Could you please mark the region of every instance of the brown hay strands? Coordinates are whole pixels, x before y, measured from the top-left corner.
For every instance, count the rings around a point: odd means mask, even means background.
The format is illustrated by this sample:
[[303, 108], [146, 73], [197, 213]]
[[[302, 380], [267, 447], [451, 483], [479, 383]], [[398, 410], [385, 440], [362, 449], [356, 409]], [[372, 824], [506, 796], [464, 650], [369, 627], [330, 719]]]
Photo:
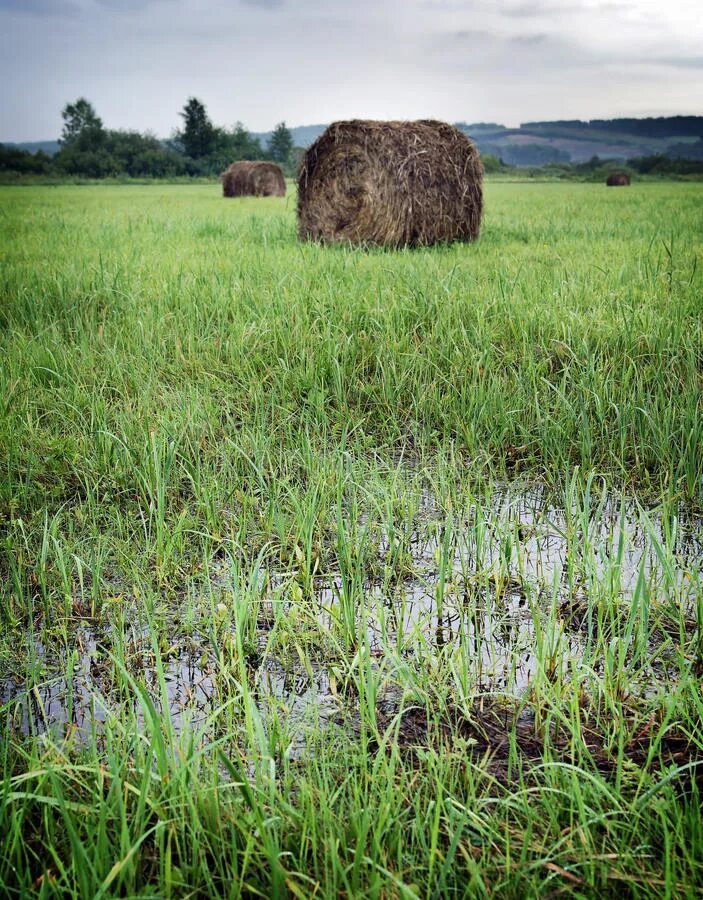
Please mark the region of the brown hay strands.
[[622, 172], [612, 172], [607, 176], [606, 183], [607, 186], [630, 186], [631, 182], [630, 176]]
[[448, 124], [433, 120], [395, 121], [350, 120], [333, 123], [308, 149], [302, 158], [298, 179], [298, 232], [301, 240], [317, 240], [328, 243], [372, 244], [393, 247], [428, 245], [459, 240], [475, 240], [479, 234], [482, 210], [483, 167], [476, 146], [464, 134]]
[[223, 194], [226, 197], [253, 196], [261, 197], [274, 196], [285, 196], [286, 186], [284, 175], [280, 167], [274, 163], [262, 161], [238, 161], [229, 166], [222, 174]]

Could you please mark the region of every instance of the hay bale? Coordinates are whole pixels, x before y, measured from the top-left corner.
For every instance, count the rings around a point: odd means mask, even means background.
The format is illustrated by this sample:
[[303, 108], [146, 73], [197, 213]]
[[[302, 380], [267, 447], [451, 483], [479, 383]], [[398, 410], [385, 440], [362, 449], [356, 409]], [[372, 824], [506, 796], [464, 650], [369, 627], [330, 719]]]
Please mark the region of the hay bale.
[[307, 150], [301, 162], [298, 180], [298, 227], [300, 239], [332, 242], [367, 243], [394, 247], [427, 245], [458, 240], [473, 240], [478, 238], [481, 220], [483, 167], [476, 146], [464, 134], [448, 124], [430, 120], [409, 122], [395, 121], [350, 120], [333, 123]]
[[261, 161], [239, 161], [234, 163], [221, 175], [223, 186], [224, 197], [253, 196], [285, 196], [286, 190], [285, 178], [280, 167], [274, 163]]
[[630, 177], [625, 173], [621, 172], [612, 172], [607, 176], [606, 183], [607, 186], [628, 186], [632, 183]]

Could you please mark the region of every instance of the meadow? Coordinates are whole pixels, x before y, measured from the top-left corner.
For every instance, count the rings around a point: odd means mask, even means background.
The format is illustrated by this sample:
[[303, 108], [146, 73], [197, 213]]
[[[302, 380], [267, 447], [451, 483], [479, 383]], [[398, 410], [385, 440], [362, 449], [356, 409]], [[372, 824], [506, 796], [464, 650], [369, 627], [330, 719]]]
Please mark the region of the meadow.
[[482, 236], [476, 244], [393, 251], [299, 244], [293, 198], [224, 200], [217, 184], [3, 187], [0, 198], [0, 894], [9, 897], [347, 896], [352, 897], [698, 897], [703, 881], [703, 184], [638, 184], [614, 191], [595, 184], [513, 184], [488, 181]]

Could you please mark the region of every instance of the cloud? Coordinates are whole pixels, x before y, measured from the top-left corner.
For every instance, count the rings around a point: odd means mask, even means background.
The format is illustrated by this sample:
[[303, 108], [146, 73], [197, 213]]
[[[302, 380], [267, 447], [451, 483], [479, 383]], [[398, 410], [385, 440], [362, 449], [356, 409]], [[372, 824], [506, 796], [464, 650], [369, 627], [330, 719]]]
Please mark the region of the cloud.
[[84, 0], [80, 3], [73, 0], [0, 0], [0, 13], [5, 11], [36, 16], [44, 16], [51, 15], [55, 18], [73, 18], [82, 16], [93, 15], [100, 9], [117, 12], [132, 12], [165, 3], [173, 4], [178, 0]]
[[502, 16], [513, 18], [521, 18], [530, 19], [565, 16], [581, 14], [591, 16], [603, 13], [610, 13], [627, 12], [633, 9], [632, 2], [617, 2], [617, 0], [604, 0], [604, 2], [565, 2], [561, 0], [551, 3], [544, 0], [526, 0], [515, 5], [505, 7], [500, 10]]
[[638, 62], [665, 66], [669, 66], [677, 68], [703, 69], [703, 56], [684, 56], [680, 57], [668, 56], [663, 56], [659, 57], [655, 56], [653, 57], [640, 59]]
[[63, 104], [86, 94], [108, 127], [152, 130], [165, 137], [179, 124], [178, 113], [189, 95], [203, 99], [214, 122], [225, 126], [239, 120], [252, 130], [265, 131], [284, 118], [290, 125], [352, 117], [395, 118], [439, 117], [452, 121], [501, 121], [508, 125], [524, 120], [696, 111], [703, 93], [703, 35], [698, 0], [676, 0], [665, 8], [656, 0], [417, 0], [346, 0], [39, 0], [0, 0], [0, 81], [10, 88], [0, 96], [1, 141], [43, 139], [59, 133]]
[[241, 0], [245, 5], [263, 9], [270, 10], [282, 7], [284, 3], [284, 0]]
[[543, 31], [531, 33], [502, 33], [498, 31], [463, 29], [431, 38], [429, 42], [430, 51], [442, 57], [445, 65], [466, 70], [482, 67], [494, 74], [498, 72], [536, 71], [551, 70], [558, 66], [566, 68], [602, 64], [602, 56], [575, 42]]
[[117, 12], [133, 12], [136, 10], [143, 10], [161, 4], [173, 4], [177, 0], [92, 0], [99, 6]]
[[527, 46], [543, 45], [547, 43], [551, 40], [547, 34], [543, 33], [534, 33], [536, 34], [517, 35], [510, 38], [510, 42], [518, 45]]
[[577, 13], [583, 11], [583, 5], [575, 3], [557, 4], [549, 4], [535, 0], [535, 2], [525, 2], [512, 7], [505, 7], [500, 11], [503, 16], [513, 18], [525, 18], [530, 19], [542, 17]]
[[[487, 30], [469, 29], [462, 29], [449, 34], [449, 38], [455, 42], [466, 43], [471, 43], [477, 41], [493, 41], [497, 39], [497, 35], [493, 32]], [[446, 35], [440, 39], [444, 40]]]
[[80, 8], [70, 0], [0, 0], [0, 13], [5, 12], [22, 13], [35, 16], [45, 16], [49, 14], [56, 16], [71, 16], [81, 11]]

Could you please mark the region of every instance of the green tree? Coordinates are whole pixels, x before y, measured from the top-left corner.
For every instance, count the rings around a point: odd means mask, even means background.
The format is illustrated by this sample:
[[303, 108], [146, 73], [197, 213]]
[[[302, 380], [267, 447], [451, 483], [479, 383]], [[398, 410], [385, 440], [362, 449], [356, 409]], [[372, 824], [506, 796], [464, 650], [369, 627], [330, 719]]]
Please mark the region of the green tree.
[[493, 154], [481, 154], [481, 159], [486, 173], [493, 173], [500, 172], [505, 166], [501, 158]]
[[92, 104], [84, 98], [80, 98], [73, 103], [67, 104], [62, 111], [62, 116], [64, 123], [60, 143], [65, 146], [79, 146], [83, 149], [93, 148], [99, 145], [104, 137], [103, 121], [98, 117]]
[[165, 146], [153, 135], [126, 131], [107, 131], [106, 148], [113, 161], [117, 174], [124, 174], [134, 177], [165, 177], [185, 174], [185, 161], [182, 154], [169, 147]]
[[227, 140], [227, 149], [228, 149], [233, 161], [247, 159], [254, 160], [261, 159], [264, 154], [258, 139], [253, 137], [246, 129], [241, 122], [237, 122], [233, 129], [226, 134]]
[[190, 97], [180, 115], [184, 121], [184, 129], [176, 135], [182, 145], [185, 155], [193, 159], [199, 159], [208, 155], [215, 150], [218, 142], [218, 132], [209, 118], [204, 104], [196, 98]]
[[294, 143], [291, 133], [284, 122], [280, 122], [276, 127], [269, 141], [268, 148], [269, 157], [273, 160], [286, 166], [289, 162]]
[[51, 158], [41, 150], [34, 154], [26, 150], [14, 147], [7, 147], [0, 143], [0, 171], [21, 174], [46, 174], [51, 172], [52, 164]]
[[59, 171], [74, 175], [99, 178], [115, 173], [115, 164], [105, 146], [107, 137], [102, 121], [89, 101], [81, 97], [73, 103], [67, 104], [62, 111], [64, 124], [60, 140], [61, 148], [54, 158], [54, 163]]

